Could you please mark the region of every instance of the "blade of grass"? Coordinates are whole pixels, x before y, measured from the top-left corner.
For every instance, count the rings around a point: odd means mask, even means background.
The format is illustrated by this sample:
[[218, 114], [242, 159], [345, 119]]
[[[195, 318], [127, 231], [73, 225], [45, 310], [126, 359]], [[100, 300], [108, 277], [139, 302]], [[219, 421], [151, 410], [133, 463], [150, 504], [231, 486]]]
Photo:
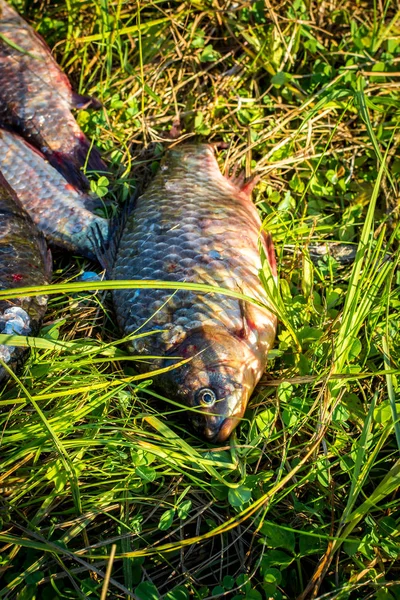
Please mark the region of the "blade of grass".
[[[400, 425], [399, 416], [397, 412], [396, 403], [396, 398], [394, 390], [393, 381], [393, 376], [390, 374], [386, 374], [386, 379], [388, 394], [389, 399], [391, 408], [393, 423], [396, 439], [397, 445], [400, 452]], [[383, 353], [385, 369], [391, 369], [391, 363], [389, 346], [387, 341], [387, 337], [384, 335], [382, 338], [382, 342], [384, 354]]]

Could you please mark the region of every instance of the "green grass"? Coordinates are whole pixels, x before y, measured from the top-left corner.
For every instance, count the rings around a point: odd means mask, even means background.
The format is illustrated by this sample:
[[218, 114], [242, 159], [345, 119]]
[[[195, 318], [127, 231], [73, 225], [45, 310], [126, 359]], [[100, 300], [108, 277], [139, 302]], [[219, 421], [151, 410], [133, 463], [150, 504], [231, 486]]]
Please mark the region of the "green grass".
[[[39, 4], [15, 2], [48, 41], [78, 91], [98, 96], [105, 110], [78, 114], [79, 123], [108, 157], [113, 175], [104, 180], [93, 174], [92, 187], [122, 205], [137, 186], [146, 184], [155, 172], [171, 129], [181, 128], [180, 137], [229, 142], [229, 148], [219, 151], [220, 167], [230, 171], [238, 165], [261, 176], [254, 197], [268, 231], [272, 233], [279, 261], [279, 290], [271, 290], [281, 322], [267, 372], [256, 390], [241, 426], [224, 447], [212, 447], [193, 435], [184, 419], [186, 410], [169, 397], [164, 401], [151, 385], [154, 374], [138, 375], [117, 330], [107, 291], [111, 284], [92, 285], [75, 283], [82, 270], [94, 267], [82, 259], [55, 254], [56, 268], [49, 310], [39, 338], [19, 341], [33, 347], [25, 368], [1, 392], [0, 517], [0, 599], [122, 598], [180, 600], [192, 599], [400, 599], [399, 544], [400, 505], [397, 490], [400, 483], [398, 401], [400, 301], [398, 208], [400, 165], [398, 154], [400, 17], [390, 2], [243, 2], [208, 0], [192, 2], [91, 0]], [[331, 255], [312, 261], [313, 245], [336, 241], [358, 248], [354, 262], [340, 265]]]

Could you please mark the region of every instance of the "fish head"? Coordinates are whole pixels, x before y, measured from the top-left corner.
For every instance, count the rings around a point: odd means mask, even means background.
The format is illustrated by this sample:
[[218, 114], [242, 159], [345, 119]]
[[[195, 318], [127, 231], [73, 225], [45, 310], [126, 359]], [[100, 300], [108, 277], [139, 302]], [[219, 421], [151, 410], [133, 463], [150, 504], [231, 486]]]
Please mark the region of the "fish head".
[[223, 442], [228, 438], [243, 416], [250, 396], [264, 369], [265, 363], [265, 354], [261, 351], [257, 351], [229, 332], [223, 332], [211, 329], [189, 334], [176, 352], [183, 358], [187, 358], [189, 362], [168, 372], [169, 388], [173, 395], [189, 407], [188, 417], [195, 430], [210, 442]]
[[254, 386], [252, 381], [245, 381], [243, 375], [243, 369], [236, 368], [231, 359], [230, 363], [216, 363], [197, 368], [191, 367], [185, 380], [185, 389], [188, 393], [187, 402], [192, 410], [188, 415], [192, 425], [197, 432], [210, 442], [223, 442], [228, 438], [233, 430], [239, 423], [244, 414], [249, 398]]

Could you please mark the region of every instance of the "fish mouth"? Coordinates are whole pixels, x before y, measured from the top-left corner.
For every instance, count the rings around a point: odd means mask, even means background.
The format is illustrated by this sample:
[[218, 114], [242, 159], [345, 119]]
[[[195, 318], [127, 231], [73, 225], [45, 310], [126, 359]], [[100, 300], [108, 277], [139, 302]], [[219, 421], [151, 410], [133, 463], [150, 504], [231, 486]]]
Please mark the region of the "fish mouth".
[[222, 424], [214, 440], [219, 443], [226, 441], [229, 437], [240, 421], [240, 417], [231, 416], [225, 419]]
[[202, 433], [205, 438], [211, 443], [221, 443], [227, 440], [232, 432], [240, 422], [240, 416], [233, 416], [224, 419], [216, 432], [215, 428], [207, 427], [205, 428]]

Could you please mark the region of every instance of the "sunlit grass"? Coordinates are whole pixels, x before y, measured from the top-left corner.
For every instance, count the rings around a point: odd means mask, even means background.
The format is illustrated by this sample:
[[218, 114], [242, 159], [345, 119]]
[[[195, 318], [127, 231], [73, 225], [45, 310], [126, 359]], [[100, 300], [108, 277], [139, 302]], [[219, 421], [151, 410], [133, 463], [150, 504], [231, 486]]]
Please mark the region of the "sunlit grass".
[[[32, 353], [25, 366], [2, 390], [0, 402], [1, 571], [0, 598], [119, 598], [183, 600], [190, 598], [330, 598], [400, 599], [398, 560], [399, 411], [398, 389], [400, 333], [398, 198], [399, 175], [398, 88], [399, 16], [389, 2], [361, 5], [349, 1], [328, 9], [325, 4], [243, 2], [138, 2], [70, 1], [27, 6], [26, 14], [54, 49], [55, 55], [79, 92], [95, 94], [103, 103], [103, 111], [79, 113], [79, 124], [104, 152], [112, 170], [107, 182], [92, 174], [93, 187], [108, 188], [108, 197], [122, 205], [151, 179], [179, 122], [182, 138], [228, 142], [228, 148], [217, 152], [222, 171], [231, 172], [238, 164], [261, 177], [253, 196], [267, 231], [272, 232], [279, 263], [279, 290], [272, 285], [268, 268], [262, 276], [280, 320], [277, 340], [265, 374], [236, 433], [223, 447], [212, 447], [194, 435], [186, 423], [187, 409], [171, 398], [164, 398], [154, 385], [157, 373], [138, 373], [117, 325], [107, 290], [117, 286], [160, 286], [160, 282], [79, 282], [82, 269], [96, 268], [81, 258], [58, 255], [45, 323], [37, 339], [0, 335], [0, 343], [29, 345]], [[332, 241], [356, 247], [355, 260], [341, 264], [331, 254], [315, 259], [314, 245], [328, 247]], [[224, 293], [204, 285], [204, 293]], [[173, 294], [178, 285], [164, 284]]]

